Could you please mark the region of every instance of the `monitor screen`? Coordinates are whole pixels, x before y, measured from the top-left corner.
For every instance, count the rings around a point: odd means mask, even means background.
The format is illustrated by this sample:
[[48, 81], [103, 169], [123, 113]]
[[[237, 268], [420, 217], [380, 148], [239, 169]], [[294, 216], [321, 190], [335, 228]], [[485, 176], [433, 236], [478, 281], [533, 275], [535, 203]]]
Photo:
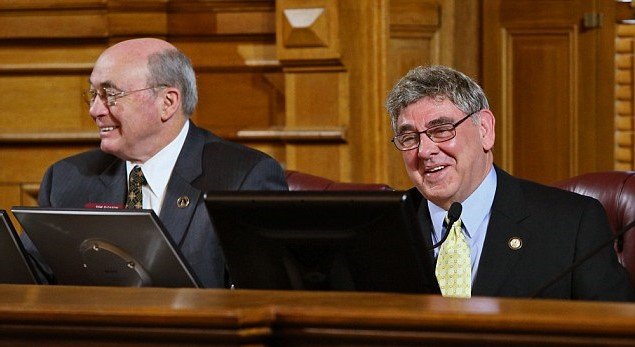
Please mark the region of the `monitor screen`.
[[36, 276], [33, 268], [16, 231], [6, 211], [0, 209], [0, 284], [37, 284]]
[[77, 209], [22, 207], [13, 207], [12, 211], [52, 272], [58, 284], [69, 285], [131, 286], [142, 287], [199, 287], [199, 282], [166, 232], [160, 221], [152, 210], [92, 209]]
[[439, 289], [433, 272], [432, 257], [423, 236], [412, 201], [405, 192], [377, 191], [295, 192], [209, 192], [205, 196], [207, 206], [225, 255], [231, 283], [235, 288], [364, 291], [415, 293], [438, 293]]

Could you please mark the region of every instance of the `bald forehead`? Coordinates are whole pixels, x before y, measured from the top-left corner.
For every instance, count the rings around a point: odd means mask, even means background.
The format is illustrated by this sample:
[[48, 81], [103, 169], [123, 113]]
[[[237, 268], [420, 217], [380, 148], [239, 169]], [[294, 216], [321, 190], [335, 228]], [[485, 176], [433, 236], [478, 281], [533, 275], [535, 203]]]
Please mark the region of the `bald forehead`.
[[102, 54], [102, 56], [115, 56], [120, 59], [123, 58], [130, 61], [138, 61], [136, 60], [146, 61], [149, 55], [171, 49], [176, 49], [174, 46], [167, 42], [162, 40], [151, 38], [142, 38], [140, 39], [135, 39], [123, 41], [112, 46], [105, 50]]
[[90, 83], [94, 85], [114, 86], [119, 88], [123, 88], [125, 84], [131, 84], [126, 88], [140, 84], [145, 83], [148, 71], [147, 66], [149, 56], [155, 53], [176, 48], [168, 42], [162, 40], [150, 38], [135, 39], [123, 41], [112, 46], [107, 49], [101, 54], [96, 63], [90, 78]]

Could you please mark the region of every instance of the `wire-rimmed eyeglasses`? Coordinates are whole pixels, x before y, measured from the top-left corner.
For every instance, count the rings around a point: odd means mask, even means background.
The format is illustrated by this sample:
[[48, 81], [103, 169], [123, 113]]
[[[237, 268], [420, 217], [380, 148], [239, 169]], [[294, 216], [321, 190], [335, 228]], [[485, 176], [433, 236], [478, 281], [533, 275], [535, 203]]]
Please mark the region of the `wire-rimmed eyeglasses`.
[[418, 148], [420, 144], [420, 135], [425, 134], [432, 142], [439, 143], [451, 140], [456, 136], [456, 127], [478, 112], [478, 111], [468, 115], [454, 123], [443, 124], [431, 127], [425, 130], [418, 132], [405, 132], [394, 136], [391, 140], [397, 149], [401, 151], [406, 151]]
[[159, 85], [155, 86], [152, 86], [136, 90], [128, 91], [121, 91], [117, 89], [109, 87], [91, 88], [83, 93], [83, 97], [88, 106], [91, 107], [95, 101], [98, 96], [106, 106], [110, 107], [116, 105], [117, 100], [121, 98], [137, 92], [158, 88], [163, 88], [168, 86], [165, 85]]

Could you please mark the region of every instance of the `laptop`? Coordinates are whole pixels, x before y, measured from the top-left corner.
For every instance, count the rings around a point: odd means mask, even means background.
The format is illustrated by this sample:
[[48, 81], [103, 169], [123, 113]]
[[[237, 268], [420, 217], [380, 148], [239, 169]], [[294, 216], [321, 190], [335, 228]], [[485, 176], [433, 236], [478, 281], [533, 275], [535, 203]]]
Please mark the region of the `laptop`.
[[205, 196], [206, 205], [225, 256], [231, 283], [235, 288], [254, 289], [364, 291], [414, 293], [440, 293], [433, 269], [433, 259], [419, 223], [411, 197], [406, 192], [382, 191], [290, 191], [282, 192], [260, 191], [256, 192], [241, 191], [237, 192], [208, 192]]
[[6, 211], [0, 209], [0, 284], [36, 284], [38, 283], [33, 266], [28, 257], [16, 231]]
[[44, 260], [50, 267], [58, 284], [69, 285], [125, 286], [144, 287], [200, 287], [200, 283], [167, 233], [153, 210], [76, 209], [25, 207], [13, 207], [12, 211], [22, 226], [24, 231], [32, 241]]

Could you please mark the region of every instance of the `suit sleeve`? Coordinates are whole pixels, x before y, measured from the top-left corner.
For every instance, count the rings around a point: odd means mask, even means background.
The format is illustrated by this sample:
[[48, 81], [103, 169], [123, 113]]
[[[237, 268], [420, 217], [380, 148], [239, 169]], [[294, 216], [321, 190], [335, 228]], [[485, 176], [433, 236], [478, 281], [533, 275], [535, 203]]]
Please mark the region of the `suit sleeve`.
[[278, 162], [269, 157], [265, 157], [254, 165], [245, 176], [244, 180], [240, 186], [240, 190], [288, 190], [288, 186], [285, 177], [284, 172]]
[[50, 207], [51, 205], [50, 197], [51, 191], [51, 185], [53, 173], [53, 168], [51, 165], [47, 170], [40, 184], [38, 195], [38, 205], [41, 207]]
[[[613, 247], [608, 246], [603, 248], [600, 252], [587, 260], [573, 273], [573, 298], [587, 300], [626, 301], [635, 301], [635, 290], [631, 287], [628, 273], [619, 263]], [[596, 199], [588, 199], [582, 214], [576, 245], [576, 261], [591, 252], [610, 238], [611, 232], [606, 214], [601, 204]]]
[[[52, 284], [56, 283], [55, 278], [51, 269], [48, 265], [27, 234], [27, 232], [21, 232], [20, 239], [27, 253], [30, 262], [34, 265], [39, 283], [48, 284]], [[51, 165], [47, 170], [40, 184], [38, 195], [38, 205], [41, 207], [51, 207], [50, 194], [53, 168]]]

